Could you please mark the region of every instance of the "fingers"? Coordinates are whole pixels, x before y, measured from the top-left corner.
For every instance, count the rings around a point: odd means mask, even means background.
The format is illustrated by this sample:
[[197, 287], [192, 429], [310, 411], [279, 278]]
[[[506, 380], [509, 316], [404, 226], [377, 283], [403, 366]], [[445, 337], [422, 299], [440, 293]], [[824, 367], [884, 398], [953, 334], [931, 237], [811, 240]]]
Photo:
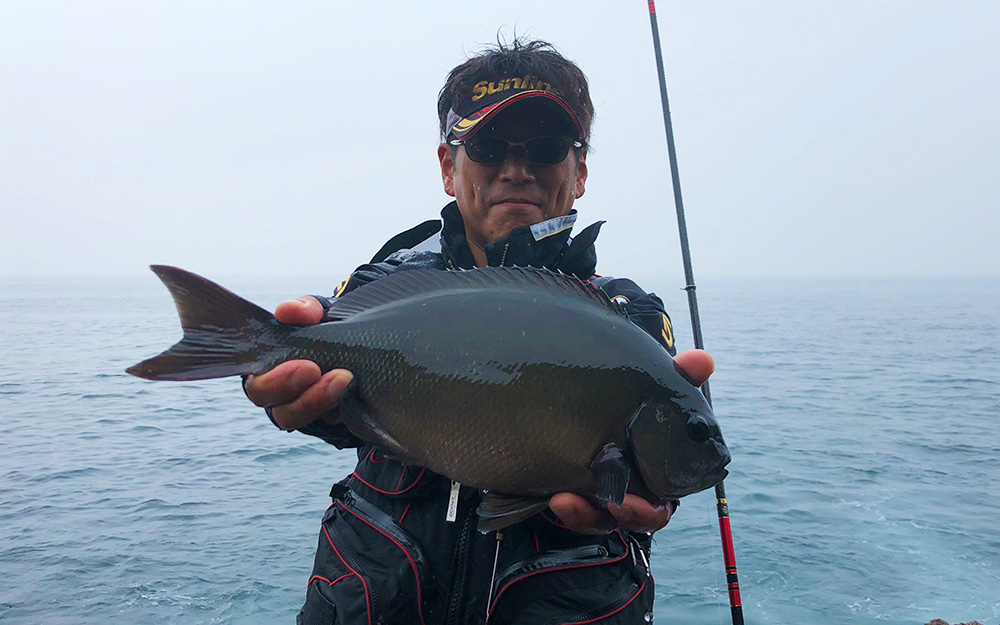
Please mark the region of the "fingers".
[[626, 494], [623, 504], [620, 508], [612, 504], [605, 510], [595, 508], [584, 498], [572, 493], [559, 493], [550, 498], [549, 507], [566, 527], [579, 533], [588, 534], [602, 534], [620, 527], [633, 532], [653, 532], [663, 528], [669, 521], [675, 508], [673, 504], [655, 505], [636, 495]]
[[287, 403], [292, 401], [308, 388], [318, 382], [321, 376], [320, 368], [316, 363], [305, 360], [296, 360], [283, 363], [266, 373], [258, 375], [249, 376], [245, 385], [245, 390], [248, 397], [257, 406], [264, 407]]
[[670, 503], [663, 505], [655, 505], [638, 496], [626, 494], [623, 504], [620, 508], [612, 504], [607, 509], [621, 527], [634, 532], [655, 532], [667, 525], [675, 509], [674, 503]]
[[[269, 408], [271, 417], [278, 426], [288, 430], [297, 429], [334, 411], [353, 376], [349, 371], [335, 370], [322, 375], [319, 367], [314, 361], [296, 360], [283, 363], [266, 373], [247, 377], [244, 388], [249, 399], [258, 406]], [[321, 322], [324, 314], [322, 306], [315, 297], [304, 296], [296, 300], [289, 300], [278, 305], [274, 315], [279, 322], [292, 325], [312, 325]]]
[[316, 383], [310, 386], [291, 402], [271, 407], [271, 414], [277, 424], [284, 429], [291, 430], [300, 428], [314, 421], [319, 418], [329, 416], [337, 407], [345, 391], [353, 378], [351, 372], [344, 370], [333, 370], [320, 378]]
[[700, 349], [692, 349], [677, 354], [674, 358], [674, 362], [675, 368], [695, 386], [701, 386], [707, 381], [715, 369], [715, 365], [714, 360], [708, 352]]
[[618, 524], [608, 511], [597, 509], [581, 496], [571, 493], [558, 493], [550, 498], [549, 503], [550, 509], [568, 529], [584, 534], [604, 534], [616, 528]]
[[322, 376], [318, 365], [310, 361], [298, 360], [285, 362], [264, 374], [248, 377], [245, 386], [246, 394], [255, 405], [271, 408], [271, 416], [280, 427], [290, 430], [299, 428], [319, 418], [330, 414], [337, 406], [353, 376], [348, 370], [333, 370]]
[[283, 323], [293, 325], [311, 325], [319, 323], [322, 319], [324, 314], [323, 307], [315, 297], [309, 296], [304, 296], [295, 300], [291, 300], [283, 302], [276, 307], [275, 314], [276, 319]]

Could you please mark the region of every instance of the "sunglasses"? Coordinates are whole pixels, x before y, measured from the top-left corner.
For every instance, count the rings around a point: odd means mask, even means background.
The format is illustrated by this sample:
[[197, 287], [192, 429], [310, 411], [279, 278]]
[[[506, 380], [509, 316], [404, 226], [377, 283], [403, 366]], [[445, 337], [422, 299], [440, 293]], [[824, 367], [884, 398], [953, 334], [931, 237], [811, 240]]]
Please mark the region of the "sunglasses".
[[478, 135], [465, 140], [457, 139], [450, 140], [449, 144], [455, 146], [464, 145], [468, 156], [472, 161], [480, 164], [497, 165], [502, 164], [513, 148], [519, 148], [532, 164], [539, 165], [554, 165], [564, 161], [571, 147], [580, 148], [584, 145], [581, 141], [566, 137], [550, 136], [537, 137], [524, 142], [511, 142], [500, 137], [486, 135], [482, 137]]

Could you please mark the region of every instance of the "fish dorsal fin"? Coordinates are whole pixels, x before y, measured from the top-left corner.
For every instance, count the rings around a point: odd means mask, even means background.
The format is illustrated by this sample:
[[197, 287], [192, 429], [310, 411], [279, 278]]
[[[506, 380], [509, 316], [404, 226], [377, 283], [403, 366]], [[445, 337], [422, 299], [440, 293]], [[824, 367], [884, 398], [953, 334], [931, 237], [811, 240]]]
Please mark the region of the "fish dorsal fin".
[[541, 268], [527, 267], [487, 267], [468, 270], [449, 271], [425, 268], [400, 271], [360, 287], [337, 299], [327, 314], [326, 321], [344, 320], [363, 312], [369, 311], [388, 304], [396, 304], [407, 299], [424, 297], [436, 293], [469, 291], [483, 289], [509, 288], [520, 290], [538, 289], [565, 293], [620, 315], [626, 316], [618, 303], [610, 300], [605, 293], [591, 284], [573, 276]]

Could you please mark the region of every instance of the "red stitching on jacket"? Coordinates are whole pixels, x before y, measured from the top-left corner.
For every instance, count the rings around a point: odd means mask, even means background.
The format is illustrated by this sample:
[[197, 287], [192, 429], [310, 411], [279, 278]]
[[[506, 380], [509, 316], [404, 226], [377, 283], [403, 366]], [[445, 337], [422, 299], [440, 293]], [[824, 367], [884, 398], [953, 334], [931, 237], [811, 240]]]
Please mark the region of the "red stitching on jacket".
[[399, 524], [401, 525], [409, 510], [413, 503], [412, 501], [411, 501], [404, 510], [398, 521]]
[[356, 478], [363, 484], [376, 491], [377, 492], [388, 495], [399, 495], [407, 492], [413, 488], [420, 480], [426, 469], [421, 469], [421, 471], [410, 485], [404, 489], [395, 491], [388, 491], [377, 487], [364, 480], [356, 471], [352, 473], [352, 477]]
[[324, 577], [319, 575], [315, 575], [309, 579], [309, 584], [318, 579], [326, 582], [330, 587], [337, 583], [345, 579], [353, 576], [353, 574], [346, 574], [339, 577], [332, 581]]

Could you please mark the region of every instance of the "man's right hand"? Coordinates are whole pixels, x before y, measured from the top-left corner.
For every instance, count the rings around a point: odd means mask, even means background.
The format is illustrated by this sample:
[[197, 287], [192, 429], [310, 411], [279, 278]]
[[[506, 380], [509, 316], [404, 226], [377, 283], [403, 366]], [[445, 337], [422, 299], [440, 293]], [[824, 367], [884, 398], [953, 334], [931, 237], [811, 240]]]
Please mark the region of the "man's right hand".
[[[271, 407], [271, 415], [278, 426], [287, 430], [298, 429], [320, 418], [332, 426], [340, 423], [338, 405], [354, 375], [343, 369], [332, 370], [323, 375], [316, 363], [306, 360], [296, 360], [282, 363], [267, 373], [249, 376], [244, 386], [246, 394], [255, 405], [262, 407]], [[322, 321], [324, 311], [318, 300], [308, 295], [298, 299], [284, 302], [276, 306], [275, 317], [279, 322], [292, 325], [313, 325]]]

